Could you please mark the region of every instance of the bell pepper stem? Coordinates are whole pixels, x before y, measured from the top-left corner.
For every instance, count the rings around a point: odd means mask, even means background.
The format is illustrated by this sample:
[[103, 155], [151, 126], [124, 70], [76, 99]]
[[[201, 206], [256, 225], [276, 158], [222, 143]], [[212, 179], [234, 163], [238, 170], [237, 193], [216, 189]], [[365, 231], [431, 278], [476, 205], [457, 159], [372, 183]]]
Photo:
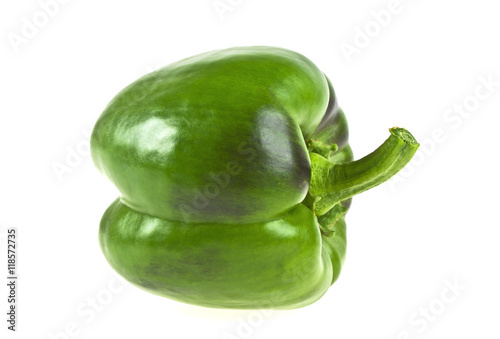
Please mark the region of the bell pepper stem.
[[383, 144], [372, 153], [356, 161], [345, 163], [333, 163], [317, 153], [311, 152], [311, 179], [309, 193], [315, 198], [314, 211], [317, 216], [324, 215], [337, 204], [356, 195], [372, 188], [388, 180], [403, 168], [412, 158], [420, 145], [406, 129], [394, 127], [389, 130], [391, 134]]

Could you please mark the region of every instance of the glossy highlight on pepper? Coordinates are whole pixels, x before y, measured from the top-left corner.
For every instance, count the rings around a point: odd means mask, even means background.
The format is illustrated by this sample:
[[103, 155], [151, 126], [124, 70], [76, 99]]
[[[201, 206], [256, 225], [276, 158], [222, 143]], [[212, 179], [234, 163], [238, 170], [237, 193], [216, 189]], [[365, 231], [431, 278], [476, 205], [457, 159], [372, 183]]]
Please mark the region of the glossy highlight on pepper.
[[125, 88], [113, 98], [97, 121], [91, 136], [91, 154], [96, 167], [110, 179], [120, 191], [120, 196], [106, 211], [101, 221], [99, 233], [100, 246], [107, 260], [115, 270], [133, 284], [149, 292], [183, 302], [206, 307], [248, 309], [264, 308], [287, 309], [306, 306], [319, 299], [338, 278], [346, 253], [345, 217], [353, 196], [382, 183], [402, 169], [411, 159], [419, 145], [409, 132], [401, 128], [392, 128], [388, 139], [372, 153], [354, 162], [349, 143], [346, 117], [339, 107], [331, 82], [310, 60], [298, 53], [281, 48], [257, 46], [232, 48], [205, 53], [179, 61], [144, 76]]

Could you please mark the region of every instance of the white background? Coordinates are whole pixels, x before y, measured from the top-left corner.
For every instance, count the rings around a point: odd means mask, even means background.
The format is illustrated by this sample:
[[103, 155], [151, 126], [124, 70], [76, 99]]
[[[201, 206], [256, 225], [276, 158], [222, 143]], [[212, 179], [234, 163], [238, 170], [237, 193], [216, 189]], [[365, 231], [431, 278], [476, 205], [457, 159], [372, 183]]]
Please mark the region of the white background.
[[[61, 1], [49, 7], [42, 5], [49, 0], [2, 1], [0, 16], [2, 35], [0, 123], [1, 183], [1, 337], [36, 338], [303, 338], [307, 337], [396, 339], [409, 338], [499, 338], [500, 255], [498, 131], [500, 100], [500, 57], [498, 8], [492, 0], [457, 1], [403, 0], [395, 4], [388, 0], [366, 1], [266, 1], [262, 0], [144, 1]], [[422, 144], [422, 150], [401, 176], [357, 197], [348, 216], [348, 250], [346, 264], [338, 282], [315, 304], [298, 310], [266, 312], [207, 309], [186, 305], [149, 294], [116, 279], [98, 247], [97, 235], [100, 216], [119, 193], [94, 167], [88, 152], [88, 134], [105, 105], [120, 89], [144, 74], [169, 63], [204, 51], [240, 45], [269, 45], [285, 47], [303, 53], [330, 77], [350, 124], [350, 141], [357, 158], [374, 150], [388, 135], [388, 128], [397, 125], [409, 129]], [[9, 227], [18, 227], [19, 273], [18, 333], [6, 331], [7, 296], [5, 230]], [[53, 166], [66, 165], [68, 171], [58, 175]], [[447, 290], [450, 283], [461, 285], [455, 292]], [[225, 12], [218, 12], [213, 5], [228, 6]], [[492, 81], [489, 93], [481, 81]], [[35, 23], [36, 32], [25, 27]], [[90, 305], [96, 298], [96, 310]]]

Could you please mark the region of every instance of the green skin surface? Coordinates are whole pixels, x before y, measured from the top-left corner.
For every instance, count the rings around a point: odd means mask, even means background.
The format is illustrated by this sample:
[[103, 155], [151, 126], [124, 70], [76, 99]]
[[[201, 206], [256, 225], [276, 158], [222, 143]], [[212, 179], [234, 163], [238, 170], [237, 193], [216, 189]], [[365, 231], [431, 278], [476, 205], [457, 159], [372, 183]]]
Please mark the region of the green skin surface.
[[133, 284], [149, 292], [183, 302], [207, 307], [248, 309], [261, 308], [289, 309], [308, 305], [320, 298], [338, 277], [345, 257], [346, 243], [344, 218], [352, 196], [387, 180], [411, 159], [419, 144], [403, 129], [391, 129], [391, 137], [371, 155], [355, 162], [348, 144], [347, 120], [339, 108], [330, 82], [312, 62], [298, 53], [274, 47], [241, 47], [205, 53], [174, 63], [141, 78], [124, 89], [112, 100], [96, 123], [91, 138], [91, 151], [95, 166], [116, 185], [122, 195], [106, 211], [101, 221], [99, 239], [104, 255], [112, 267]]

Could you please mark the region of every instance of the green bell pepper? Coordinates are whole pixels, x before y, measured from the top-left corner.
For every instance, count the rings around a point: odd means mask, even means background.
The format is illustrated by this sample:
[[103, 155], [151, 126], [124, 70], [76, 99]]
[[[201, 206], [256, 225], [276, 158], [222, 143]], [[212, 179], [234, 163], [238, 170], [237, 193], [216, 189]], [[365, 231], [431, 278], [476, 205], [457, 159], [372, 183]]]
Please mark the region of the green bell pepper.
[[131, 283], [149, 292], [183, 302], [207, 307], [248, 309], [263, 308], [287, 309], [305, 306], [319, 299], [338, 278], [346, 253], [346, 231], [345, 216], [353, 196], [386, 181], [410, 161], [419, 145], [409, 132], [400, 128], [392, 128], [388, 139], [374, 152], [359, 160], [353, 161], [345, 115], [338, 105], [333, 88], [327, 77], [307, 58], [289, 50], [270, 47], [239, 47], [200, 54], [172, 64], [144, 76], [121, 91], [107, 106], [94, 127], [91, 138], [91, 154], [96, 167], [116, 185], [121, 195], [106, 211], [101, 221], [99, 235], [100, 245], [109, 264]]

